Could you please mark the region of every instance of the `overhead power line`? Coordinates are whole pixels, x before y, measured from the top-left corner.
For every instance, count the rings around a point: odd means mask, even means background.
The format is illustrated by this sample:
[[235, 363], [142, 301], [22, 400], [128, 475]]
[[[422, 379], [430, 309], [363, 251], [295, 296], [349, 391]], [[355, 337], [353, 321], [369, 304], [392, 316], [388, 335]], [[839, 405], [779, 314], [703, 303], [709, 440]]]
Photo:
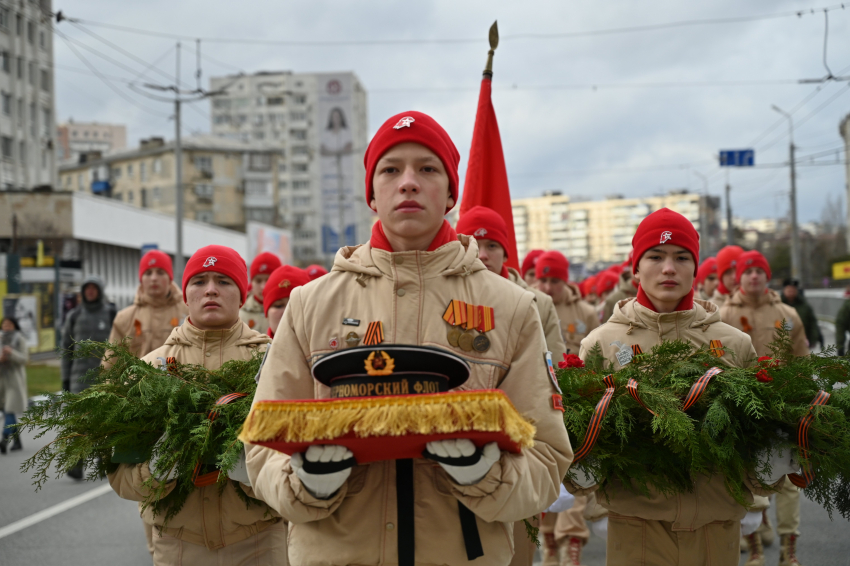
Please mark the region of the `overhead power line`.
[[[375, 46], [398, 45], [448, 44], [481, 44], [481, 38], [418, 38], [323, 40], [275, 40], [255, 38], [244, 38], [202, 37], [191, 35], [164, 32], [106, 23], [85, 19], [67, 17], [60, 11], [57, 15], [57, 21], [67, 20], [71, 22], [116, 30], [129, 33], [179, 40], [193, 40], [200, 39], [205, 42], [308, 47], [341, 46]], [[711, 25], [720, 25], [786, 18], [798, 17], [845, 8], [845, 3], [823, 7], [756, 15], [698, 19], [583, 31], [548, 33], [522, 33], [502, 36], [501, 41], [528, 40], [542, 40], [565, 39], [657, 31], [669, 29]]]

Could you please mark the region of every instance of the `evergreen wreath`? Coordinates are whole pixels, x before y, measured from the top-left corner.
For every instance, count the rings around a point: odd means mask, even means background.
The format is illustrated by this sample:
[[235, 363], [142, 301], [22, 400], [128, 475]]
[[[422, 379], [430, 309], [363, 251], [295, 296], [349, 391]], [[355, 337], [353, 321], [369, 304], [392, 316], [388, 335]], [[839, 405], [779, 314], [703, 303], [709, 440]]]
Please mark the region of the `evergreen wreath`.
[[[692, 344], [682, 341], [662, 342], [649, 352], [636, 355], [630, 363], [615, 372], [605, 360], [599, 344], [594, 345], [583, 365], [571, 358], [560, 363], [556, 372], [563, 393], [564, 421], [575, 451], [583, 444], [596, 409], [607, 388], [602, 378], [612, 375], [614, 390], [607, 413], [599, 424], [597, 441], [585, 458], [573, 464], [600, 483], [600, 495], [605, 496], [606, 481], [616, 478], [626, 489], [648, 496], [651, 489], [666, 495], [692, 491], [694, 478], [700, 474], [723, 474], [729, 495], [746, 506], [745, 477], [761, 467], [759, 481], [771, 471], [766, 465], [756, 463], [756, 454], [767, 447], [771, 453], [783, 447], [797, 449], [797, 460], [815, 476], [804, 492], [832, 514], [833, 509], [850, 520], [850, 388], [842, 387], [850, 375], [850, 359], [835, 356], [834, 349], [801, 357], [793, 356], [789, 328], [778, 328], [775, 341], [769, 346], [773, 357], [763, 357], [749, 368], [728, 367], [708, 348], [694, 349]], [[713, 366], [723, 370], [710, 380], [698, 400], [685, 411], [682, 404], [695, 382]], [[808, 450], [800, 450], [797, 444], [799, 421], [810, 414], [812, 419], [808, 432]], [[813, 400], [821, 389], [831, 395], [825, 405], [813, 405]], [[629, 391], [629, 379], [636, 380], [638, 401]]]
[[[21, 465], [21, 472], [33, 471], [33, 483], [38, 491], [47, 480], [54, 465], [58, 478], [79, 463], [85, 463], [88, 479], [93, 480], [117, 469], [116, 454], [124, 455], [123, 461], [146, 462], [157, 455], [151, 476], [165, 477], [172, 469], [177, 471], [176, 487], [166, 495], [166, 484], [150, 479], [144, 484], [151, 491], [142, 503], [144, 507], [152, 507], [155, 517], [164, 514], [164, 525], [181, 509], [190, 493], [196, 489], [193, 480], [198, 462], [219, 468], [218, 486], [222, 491], [228, 481], [227, 475], [239, 458], [244, 445], [236, 437], [249, 412], [256, 388], [255, 377], [260, 368], [263, 354], [259, 351], [248, 361], [232, 360], [213, 371], [198, 365], [169, 363], [167, 371], [144, 362], [129, 350], [126, 342], [113, 344], [82, 340], [76, 343], [71, 354], [76, 358], [106, 358], [108, 364], [91, 370], [85, 377], [91, 387], [79, 393], [63, 392], [48, 395], [46, 400], [29, 408], [19, 421], [18, 433], [25, 430], [38, 431], [36, 439], [53, 430], [57, 436]], [[265, 504], [248, 496], [236, 485], [236, 492], [248, 506]], [[216, 405], [216, 400], [233, 393], [246, 394], [228, 404]]]

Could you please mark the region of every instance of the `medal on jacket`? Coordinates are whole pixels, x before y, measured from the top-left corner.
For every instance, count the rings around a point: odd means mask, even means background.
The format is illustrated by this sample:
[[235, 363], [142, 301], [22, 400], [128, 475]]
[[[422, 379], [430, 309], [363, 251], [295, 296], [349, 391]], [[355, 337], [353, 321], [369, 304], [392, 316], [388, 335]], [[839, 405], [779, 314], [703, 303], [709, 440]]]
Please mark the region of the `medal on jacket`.
[[355, 347], [359, 345], [360, 341], [360, 337], [356, 332], [352, 331], [347, 334], [345, 340], [347, 347]]
[[[447, 332], [447, 341], [454, 347], [458, 347], [467, 352], [474, 350], [480, 352], [486, 352], [490, 347], [491, 343], [485, 333], [495, 328], [494, 308], [469, 304], [458, 300], [451, 300], [444, 313], [443, 318], [452, 328]], [[471, 330], [476, 330], [481, 334], [473, 335]]]
[[609, 344], [618, 348], [618, 350], [615, 355], [616, 355], [617, 360], [621, 366], [625, 366], [631, 362], [634, 355], [631, 347], [619, 341], [616, 341]]

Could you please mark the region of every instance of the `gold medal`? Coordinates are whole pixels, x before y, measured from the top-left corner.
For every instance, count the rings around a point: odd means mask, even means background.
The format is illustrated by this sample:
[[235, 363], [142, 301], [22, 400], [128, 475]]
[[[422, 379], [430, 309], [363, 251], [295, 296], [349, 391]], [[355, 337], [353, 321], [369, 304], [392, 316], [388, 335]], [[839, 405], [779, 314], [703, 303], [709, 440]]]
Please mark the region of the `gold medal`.
[[474, 338], [473, 343], [473, 348], [478, 352], [486, 352], [490, 347], [491, 343], [488, 337], [484, 334], [480, 334]]
[[447, 339], [450, 345], [454, 347], [459, 347], [459, 339], [462, 333], [458, 328], [454, 327], [448, 331], [447, 335]]
[[458, 344], [462, 350], [467, 352], [472, 351], [474, 339], [471, 333], [463, 332], [458, 339]]
[[354, 347], [358, 346], [360, 342], [360, 338], [357, 333], [352, 331], [347, 334], [345, 341], [348, 347]]

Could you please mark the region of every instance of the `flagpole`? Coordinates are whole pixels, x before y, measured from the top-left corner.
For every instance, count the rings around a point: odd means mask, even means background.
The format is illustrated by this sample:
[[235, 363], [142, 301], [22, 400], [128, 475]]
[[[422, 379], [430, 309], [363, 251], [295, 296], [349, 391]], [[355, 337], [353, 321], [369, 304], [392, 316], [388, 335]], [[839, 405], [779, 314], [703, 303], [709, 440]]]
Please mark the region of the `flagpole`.
[[495, 50], [498, 46], [499, 40], [498, 28], [497, 21], [494, 21], [489, 31], [489, 37], [490, 49], [488, 52], [488, 57], [483, 76], [489, 79], [492, 79], [493, 73], [492, 69]]

